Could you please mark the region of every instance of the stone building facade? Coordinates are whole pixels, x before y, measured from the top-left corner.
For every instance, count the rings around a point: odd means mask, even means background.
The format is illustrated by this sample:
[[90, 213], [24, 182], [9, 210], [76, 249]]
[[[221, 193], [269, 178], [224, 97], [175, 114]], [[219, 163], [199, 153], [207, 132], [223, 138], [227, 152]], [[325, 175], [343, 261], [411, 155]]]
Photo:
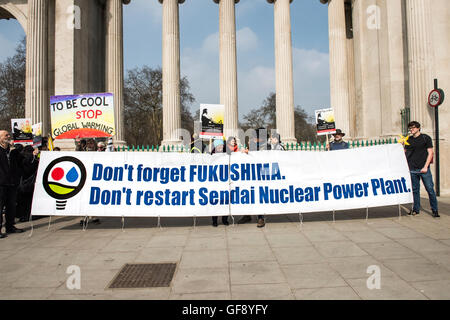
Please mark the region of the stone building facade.
[[[407, 119], [422, 122], [423, 132], [435, 137], [434, 111], [427, 104], [428, 93], [433, 89], [433, 79], [439, 79], [439, 87], [448, 92], [450, 85], [449, 39], [450, 21], [450, 2], [446, 0], [320, 0], [328, 9], [329, 21], [331, 106], [335, 111], [337, 125], [346, 132], [349, 139], [358, 140], [398, 137]], [[48, 104], [50, 95], [102, 92], [114, 92], [116, 113], [116, 143], [123, 143], [123, 61], [122, 6], [131, 0], [0, 0], [0, 19], [16, 18], [27, 34], [26, 117], [32, 117], [33, 122], [43, 122], [43, 133], [48, 132], [50, 126]], [[179, 83], [180, 73], [179, 7], [185, 0], [159, 0], [162, 8], [163, 94], [163, 144], [176, 144], [181, 142], [176, 130], [181, 124]], [[284, 142], [294, 142], [294, 116], [290, 3], [294, 0], [267, 0], [274, 8], [274, 40], [277, 102], [277, 127]], [[212, 0], [218, 4], [220, 51], [220, 101], [226, 108], [224, 128], [228, 135], [235, 134], [238, 124], [235, 7], [240, 0]], [[441, 193], [450, 193], [449, 101], [440, 106], [440, 159]], [[409, 117], [400, 115], [402, 110]]]
[[[334, 109], [337, 123], [353, 140], [398, 137], [408, 120], [415, 120], [421, 123], [423, 132], [434, 138], [436, 127], [434, 109], [428, 106], [428, 94], [434, 87], [434, 79], [438, 79], [438, 85], [445, 91], [450, 92], [450, 2], [446, 0], [319, 0], [328, 6], [330, 54], [330, 87], [331, 105]], [[439, 108], [440, 182], [441, 194], [450, 194], [450, 134], [449, 130], [450, 108], [448, 97]]]

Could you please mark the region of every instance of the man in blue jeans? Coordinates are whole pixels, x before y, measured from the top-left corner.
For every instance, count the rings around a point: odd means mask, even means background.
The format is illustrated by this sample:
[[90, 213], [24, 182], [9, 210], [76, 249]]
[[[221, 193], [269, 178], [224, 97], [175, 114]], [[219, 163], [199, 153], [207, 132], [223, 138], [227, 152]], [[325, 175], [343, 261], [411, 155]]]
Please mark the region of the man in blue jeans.
[[405, 146], [405, 151], [408, 164], [410, 170], [414, 201], [413, 210], [408, 214], [412, 215], [419, 214], [420, 210], [420, 180], [422, 180], [428, 195], [433, 217], [440, 217], [438, 213], [438, 206], [431, 171], [429, 166], [433, 158], [433, 150], [432, 139], [426, 134], [422, 134], [420, 131], [420, 124], [416, 121], [412, 121], [408, 124], [408, 128], [411, 134]]

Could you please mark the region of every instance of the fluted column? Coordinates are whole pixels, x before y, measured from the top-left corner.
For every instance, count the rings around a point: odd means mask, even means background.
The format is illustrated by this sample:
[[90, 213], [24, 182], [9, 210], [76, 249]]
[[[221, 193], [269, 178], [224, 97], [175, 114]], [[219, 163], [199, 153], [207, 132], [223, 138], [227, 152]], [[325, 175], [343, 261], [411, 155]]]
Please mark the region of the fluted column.
[[295, 133], [294, 110], [293, 70], [292, 55], [291, 29], [290, 14], [290, 3], [293, 0], [266, 0], [270, 3], [274, 3], [274, 20], [275, 60], [276, 84], [276, 115], [277, 129], [283, 142], [292, 143], [296, 143]]
[[409, 75], [410, 87], [411, 119], [419, 121], [427, 132], [432, 132], [432, 110], [427, 104], [428, 93], [433, 89], [434, 63], [433, 45], [431, 41], [431, 16], [430, 7], [434, 4], [430, 0], [407, 0], [406, 3], [407, 14]]
[[163, 96], [163, 138], [162, 145], [173, 145], [182, 143], [177, 130], [181, 128], [181, 111], [180, 88], [180, 51], [179, 28], [179, 3], [183, 3], [185, 0], [159, 0], [163, 7], [162, 24], [162, 58]]
[[220, 103], [225, 106], [224, 123], [224, 133], [226, 137], [233, 136], [237, 137], [238, 129], [238, 105], [237, 82], [236, 32], [235, 17], [235, 4], [240, 0], [214, 0], [215, 3], [219, 3], [219, 27], [220, 49]]
[[47, 0], [28, 0], [28, 7], [27, 35], [26, 40], [26, 84], [25, 117], [31, 118], [33, 123], [42, 122], [42, 134], [46, 136], [49, 131], [49, 108], [48, 85], [48, 69], [47, 65], [48, 53], [48, 34], [48, 28], [47, 24], [48, 16], [48, 7]]
[[349, 123], [349, 82], [348, 75], [349, 77], [347, 50], [346, 27], [344, 0], [330, 0], [328, 4], [329, 43], [330, 67], [330, 90], [331, 106], [334, 111], [336, 126], [342, 129], [344, 133], [349, 133], [350, 128]]
[[122, 2], [129, 3], [129, 1], [117, 0], [107, 0], [106, 7], [106, 69], [106, 91], [114, 94], [115, 137], [114, 138], [116, 145], [124, 145], [124, 119], [123, 110], [124, 106], [123, 95], [124, 78], [123, 55], [123, 11]]

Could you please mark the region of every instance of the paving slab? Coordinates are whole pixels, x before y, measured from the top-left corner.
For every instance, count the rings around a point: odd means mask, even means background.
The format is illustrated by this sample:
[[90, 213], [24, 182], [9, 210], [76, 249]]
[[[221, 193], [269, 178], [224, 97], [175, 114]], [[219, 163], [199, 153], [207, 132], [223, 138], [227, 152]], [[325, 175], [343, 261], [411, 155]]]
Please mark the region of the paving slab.
[[362, 249], [377, 259], [381, 261], [388, 259], [394, 259], [413, 258], [420, 257], [420, 254], [404, 246], [399, 243], [391, 241], [392, 242], [368, 243], [363, 243], [359, 245]]
[[450, 300], [450, 279], [448, 280], [431, 281], [411, 282], [411, 285], [421, 292], [423, 294], [430, 299], [437, 300]]
[[188, 268], [178, 269], [172, 281], [172, 291], [174, 294], [189, 293], [224, 292], [229, 292], [229, 275], [228, 268], [204, 268], [199, 267], [190, 269]]
[[231, 285], [231, 293], [232, 299], [241, 300], [293, 300], [294, 296], [290, 287], [287, 283], [280, 283], [278, 284], [257, 284], [235, 285]]
[[370, 256], [362, 256], [360, 257], [331, 258], [328, 259], [328, 264], [336, 271], [340, 274], [342, 278], [347, 279], [369, 278], [372, 274], [372, 272], [368, 273], [368, 268], [374, 266], [378, 266], [380, 270], [381, 277], [391, 277], [396, 275], [378, 260]]
[[325, 257], [344, 257], [363, 256], [368, 254], [364, 251], [356, 244], [351, 241], [335, 241], [333, 242], [316, 242], [314, 245], [317, 250]]
[[162, 248], [154, 247], [148, 247], [143, 249], [139, 252], [134, 260], [135, 263], [178, 263], [181, 259], [183, 251], [183, 247], [170, 247]]
[[370, 230], [358, 230], [356, 231], [343, 231], [342, 234], [348, 239], [349, 239], [355, 243], [359, 244], [364, 243], [368, 243], [387, 242], [391, 241], [391, 240], [380, 233], [376, 231]]
[[229, 254], [229, 258], [230, 262], [246, 262], [269, 261], [275, 261], [276, 259], [272, 249], [267, 245], [263, 245], [259, 246], [254, 246], [250, 247], [246, 246], [236, 247], [231, 248], [228, 250]]
[[228, 268], [228, 252], [224, 249], [219, 250], [210, 250], [188, 251], [183, 252], [179, 268], [195, 268], [200, 266], [203, 268]]
[[[30, 222], [18, 224], [27, 233], [10, 235], [0, 241], [0, 299], [165, 299], [219, 300], [224, 299], [334, 299], [448, 299], [450, 276], [450, 213], [441, 208], [441, 219], [433, 219], [424, 209], [423, 214], [413, 217], [404, 215], [399, 219], [395, 207], [369, 209], [369, 219], [365, 220], [365, 210], [353, 210], [336, 213], [336, 222], [332, 221], [332, 212], [303, 214], [303, 225], [299, 221], [299, 214], [266, 216], [266, 228], [257, 228], [255, 216], [250, 224], [233, 225], [231, 216], [229, 226], [220, 225], [216, 228], [212, 227], [210, 217], [197, 218], [195, 227], [192, 218], [161, 218], [161, 228], [157, 224], [157, 218], [126, 218], [123, 230], [121, 218], [102, 218], [99, 225], [90, 224], [84, 232], [79, 224], [80, 217], [53, 217], [48, 229], [49, 217], [34, 221], [32, 233]], [[178, 264], [169, 288], [109, 289], [107, 287], [125, 263], [170, 263]], [[381, 271], [381, 290], [368, 290], [366, 281], [373, 274], [367, 273], [368, 266], [379, 266]], [[67, 287], [67, 280], [72, 276], [66, 269], [73, 265], [81, 267], [81, 288], [72, 290]]]
[[295, 289], [295, 298], [298, 300], [362, 300], [358, 295], [349, 285], [345, 287], [324, 288], [306, 289]]
[[303, 246], [301, 247], [278, 247], [272, 249], [276, 257], [278, 262], [280, 265], [297, 264], [312, 264], [323, 263], [327, 260], [312, 246]]
[[297, 231], [297, 232], [274, 233], [269, 233], [265, 235], [270, 247], [274, 248], [279, 247], [292, 247], [307, 246], [311, 246], [311, 243], [304, 235]]
[[427, 300], [427, 297], [421, 293], [421, 292], [410, 285], [405, 281], [397, 277], [388, 277], [381, 281], [380, 289], [369, 289], [367, 285], [367, 279], [352, 279], [348, 280], [350, 285], [363, 300]]
[[409, 259], [405, 259], [387, 260], [382, 263], [398, 275], [398, 276], [407, 281], [416, 281], [439, 280], [450, 280], [450, 272], [445, 268], [437, 264], [431, 262], [427, 259], [423, 258], [413, 258]]
[[291, 288], [321, 288], [330, 287], [347, 286], [347, 285], [343, 278], [327, 264], [322, 264], [294, 265], [286, 265], [281, 267]]
[[232, 285], [241, 284], [258, 284], [281, 283], [285, 283], [286, 279], [280, 267], [277, 262], [234, 262], [230, 264], [230, 277]]

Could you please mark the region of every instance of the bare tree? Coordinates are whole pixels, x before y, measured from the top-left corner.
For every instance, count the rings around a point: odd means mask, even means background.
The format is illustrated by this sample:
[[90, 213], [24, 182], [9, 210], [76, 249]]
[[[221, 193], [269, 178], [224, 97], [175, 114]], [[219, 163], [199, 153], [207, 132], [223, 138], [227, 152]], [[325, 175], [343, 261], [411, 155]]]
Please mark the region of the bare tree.
[[[244, 121], [241, 125], [242, 129], [246, 130], [250, 128], [256, 129], [262, 127], [266, 128], [269, 133], [271, 129], [276, 129], [276, 94], [272, 92], [263, 102], [262, 107], [252, 110], [243, 117]], [[294, 110], [295, 134], [296, 141], [310, 141], [314, 142], [319, 140], [316, 134], [316, 127], [313, 122], [314, 118], [310, 116], [298, 105]]]
[[11, 124], [10, 119], [15, 118], [24, 118], [25, 114], [25, 85], [26, 63], [26, 41], [24, 37], [16, 48], [16, 52], [12, 57], [8, 57], [3, 63], [0, 63], [0, 129], [11, 130]]
[[[124, 109], [125, 119], [125, 138], [128, 144], [151, 145], [159, 145], [163, 137], [162, 118], [162, 72], [160, 68], [153, 69], [147, 66], [128, 70], [124, 86], [124, 99], [125, 105]], [[192, 135], [193, 131], [193, 118], [189, 110], [190, 105], [196, 100], [190, 92], [189, 82], [185, 76], [180, 80], [181, 102], [181, 124], [183, 129], [189, 130]]]

